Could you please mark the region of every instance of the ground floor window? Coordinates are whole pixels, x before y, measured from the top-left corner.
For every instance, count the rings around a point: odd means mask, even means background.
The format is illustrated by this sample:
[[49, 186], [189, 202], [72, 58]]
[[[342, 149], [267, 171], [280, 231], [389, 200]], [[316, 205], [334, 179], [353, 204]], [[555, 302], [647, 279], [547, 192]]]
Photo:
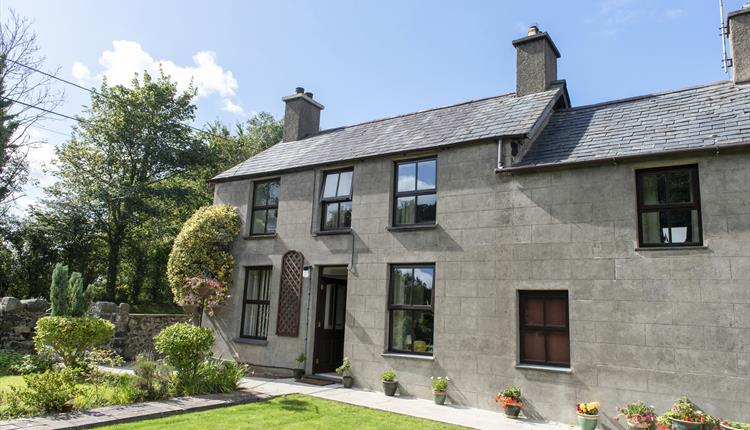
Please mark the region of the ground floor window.
[[519, 291], [520, 363], [566, 367], [570, 367], [569, 319], [568, 306], [568, 291]]
[[428, 355], [432, 355], [433, 349], [433, 324], [434, 286], [435, 268], [434, 264], [422, 264], [418, 265], [391, 265], [389, 304], [389, 351], [395, 352]]
[[246, 271], [241, 322], [241, 332], [240, 336], [244, 338], [261, 339], [267, 339], [270, 304], [269, 298], [270, 296], [270, 289], [271, 267], [247, 267]]

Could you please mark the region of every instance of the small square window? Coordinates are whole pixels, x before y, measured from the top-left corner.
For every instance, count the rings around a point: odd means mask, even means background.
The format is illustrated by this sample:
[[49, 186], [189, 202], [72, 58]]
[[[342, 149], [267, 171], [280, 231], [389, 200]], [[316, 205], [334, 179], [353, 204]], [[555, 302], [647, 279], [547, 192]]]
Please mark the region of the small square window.
[[568, 296], [567, 291], [519, 291], [519, 310], [520, 362], [526, 364], [547, 365], [551, 366], [570, 367], [570, 350], [568, 312]]
[[396, 166], [395, 191], [393, 213], [393, 222], [394, 226], [434, 224], [436, 220], [437, 197], [436, 188], [436, 158], [398, 162]]

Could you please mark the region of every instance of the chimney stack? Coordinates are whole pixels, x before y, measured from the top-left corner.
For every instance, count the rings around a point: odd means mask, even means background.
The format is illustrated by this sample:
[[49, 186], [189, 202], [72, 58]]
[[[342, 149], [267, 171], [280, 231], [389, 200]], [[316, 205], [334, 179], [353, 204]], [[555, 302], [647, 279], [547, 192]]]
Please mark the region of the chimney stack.
[[523, 96], [548, 90], [553, 82], [557, 80], [557, 59], [560, 58], [560, 54], [548, 33], [540, 31], [537, 24], [531, 24], [527, 36], [511, 42], [517, 51], [516, 72], [516, 96]]
[[307, 92], [301, 87], [296, 87], [295, 94], [281, 98], [286, 104], [285, 109], [283, 135], [283, 142], [288, 142], [302, 139], [312, 134], [317, 133], [320, 129], [320, 112], [324, 109], [323, 105], [313, 100], [313, 93]]
[[734, 83], [742, 83], [750, 81], [750, 2], [744, 5], [741, 9], [729, 13], [727, 17], [727, 27], [731, 44], [732, 74]]

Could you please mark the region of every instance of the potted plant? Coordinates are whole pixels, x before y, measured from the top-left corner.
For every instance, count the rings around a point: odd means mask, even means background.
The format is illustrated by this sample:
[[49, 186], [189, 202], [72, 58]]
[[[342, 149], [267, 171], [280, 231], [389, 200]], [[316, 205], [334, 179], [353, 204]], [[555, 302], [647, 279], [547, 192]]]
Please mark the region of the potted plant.
[[577, 421], [581, 430], [593, 430], [597, 427], [598, 421], [600, 402], [590, 402], [588, 403], [579, 403], [577, 406]]
[[304, 375], [304, 363], [306, 360], [306, 356], [304, 353], [300, 353], [295, 360], [298, 364], [298, 367], [294, 369], [294, 379], [298, 381], [302, 379]]
[[496, 395], [496, 401], [500, 404], [504, 411], [506, 416], [512, 418], [517, 418], [525, 405], [520, 401], [521, 397], [521, 391], [519, 387], [515, 386], [509, 386], [504, 388], [504, 390]]
[[706, 430], [713, 429], [719, 424], [717, 420], [700, 410], [696, 408], [694, 404], [686, 397], [682, 397], [675, 402], [671, 409], [664, 414], [671, 422], [673, 430]]
[[434, 404], [443, 405], [447, 395], [447, 391], [450, 379], [447, 377], [432, 377], [431, 382]]
[[384, 371], [381, 375], [381, 380], [383, 385], [385, 396], [394, 396], [398, 385], [398, 381], [396, 379], [396, 372], [392, 369]]
[[750, 430], [750, 423], [744, 423], [725, 420], [723, 420], [720, 424], [722, 430]]
[[336, 373], [342, 376], [342, 380], [344, 388], [351, 388], [353, 384], [353, 378], [351, 374], [351, 363], [349, 357], [344, 357], [342, 365], [336, 368]]
[[644, 402], [638, 401], [618, 408], [619, 415], [624, 416], [631, 430], [654, 430], [656, 427], [656, 417], [652, 406], [647, 406]]

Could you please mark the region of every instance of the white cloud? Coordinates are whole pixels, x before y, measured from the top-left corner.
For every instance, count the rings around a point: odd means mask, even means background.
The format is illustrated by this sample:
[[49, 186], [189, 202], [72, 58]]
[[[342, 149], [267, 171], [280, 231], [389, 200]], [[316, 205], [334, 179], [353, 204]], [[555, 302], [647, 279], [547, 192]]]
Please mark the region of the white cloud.
[[222, 110], [238, 115], [244, 116], [246, 113], [244, 109], [240, 105], [236, 104], [229, 99], [225, 97], [222, 101]]
[[90, 85], [100, 82], [105, 75], [110, 85], [130, 85], [135, 73], [141, 74], [145, 70], [154, 75], [158, 75], [160, 66], [177, 83], [180, 90], [187, 89], [191, 81], [197, 90], [197, 97], [204, 97], [215, 93], [223, 97], [234, 96], [239, 84], [231, 71], [225, 69], [216, 62], [216, 53], [209, 51], [196, 52], [192, 58], [194, 65], [180, 66], [169, 60], [157, 60], [142, 48], [138, 41], [116, 40], [112, 42], [113, 49], [104, 51], [100, 56], [99, 61], [102, 71], [93, 76], [88, 67], [80, 62], [75, 62], [72, 67], [71, 74], [83, 85]]

